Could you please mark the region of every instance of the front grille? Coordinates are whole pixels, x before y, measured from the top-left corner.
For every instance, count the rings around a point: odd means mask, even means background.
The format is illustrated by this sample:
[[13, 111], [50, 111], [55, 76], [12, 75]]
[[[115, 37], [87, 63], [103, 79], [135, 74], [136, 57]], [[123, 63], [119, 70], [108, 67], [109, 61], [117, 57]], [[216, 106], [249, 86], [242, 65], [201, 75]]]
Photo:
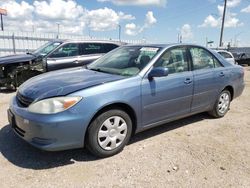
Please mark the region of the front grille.
[[17, 100], [18, 102], [21, 107], [28, 107], [33, 101], [33, 100], [29, 98], [22, 95], [18, 92], [16, 98], [17, 96]]
[[22, 137], [24, 137], [25, 133], [25, 131], [20, 128], [16, 125], [13, 126], [12, 124], [14, 130], [15, 130], [16, 133]]

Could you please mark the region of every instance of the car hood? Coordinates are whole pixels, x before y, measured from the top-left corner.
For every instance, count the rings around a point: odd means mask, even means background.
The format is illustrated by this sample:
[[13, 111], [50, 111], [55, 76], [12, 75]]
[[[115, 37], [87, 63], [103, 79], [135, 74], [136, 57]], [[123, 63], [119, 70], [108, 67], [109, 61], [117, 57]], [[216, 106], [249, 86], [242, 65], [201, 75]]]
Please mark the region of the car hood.
[[15, 63], [19, 62], [30, 61], [36, 58], [36, 56], [29, 54], [21, 54], [17, 55], [11, 55], [0, 57], [0, 65]]
[[31, 101], [36, 101], [47, 98], [58, 96], [64, 96], [73, 92], [83, 89], [113, 81], [119, 80], [125, 78], [122, 76], [114, 75], [93, 71], [85, 69], [81, 67], [79, 68], [67, 69], [56, 71], [49, 72], [32, 78], [21, 85], [17, 93], [22, 96]]

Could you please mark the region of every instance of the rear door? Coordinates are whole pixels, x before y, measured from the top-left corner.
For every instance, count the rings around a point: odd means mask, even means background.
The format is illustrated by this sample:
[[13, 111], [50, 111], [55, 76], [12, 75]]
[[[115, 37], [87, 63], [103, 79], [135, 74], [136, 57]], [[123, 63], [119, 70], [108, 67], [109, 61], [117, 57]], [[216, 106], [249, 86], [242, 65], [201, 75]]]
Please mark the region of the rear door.
[[218, 94], [223, 86], [223, 85], [225, 81], [225, 75], [226, 73], [223, 66], [222, 66], [213, 54], [204, 48], [200, 47], [190, 47], [190, 52], [192, 59], [192, 66], [194, 77], [194, 94], [193, 98], [191, 111], [193, 112], [204, 111], [212, 106], [217, 97]]
[[168, 119], [184, 115], [190, 113], [191, 105], [193, 90], [193, 75], [191, 71], [189, 71], [189, 64], [187, 56], [187, 51], [185, 47], [176, 47], [166, 51], [160, 59], [155, 63], [154, 67], [165, 67], [169, 69], [169, 75], [165, 77], [160, 77], [149, 80], [146, 76], [142, 81], [142, 85], [141, 89], [142, 95], [142, 117], [143, 125], [151, 125], [158, 122], [164, 121]]
[[79, 62], [77, 62], [81, 65], [85, 65], [90, 63], [94, 61], [103, 55], [103, 44], [101, 43], [96, 43], [92, 42], [94, 43], [81, 43], [80, 46], [80, 53]]
[[90, 63], [94, 61], [106, 53], [118, 47], [117, 45], [110, 43], [105, 43], [94, 42], [90, 43], [81, 43], [80, 46], [80, 56], [78, 62], [81, 65], [85, 65]]
[[80, 52], [81, 56], [79, 58], [79, 62], [81, 65], [85, 65], [91, 63], [110, 51], [118, 47], [118, 45], [110, 43], [105, 43], [94, 42], [90, 43], [81, 43], [80, 50], [81, 48]]

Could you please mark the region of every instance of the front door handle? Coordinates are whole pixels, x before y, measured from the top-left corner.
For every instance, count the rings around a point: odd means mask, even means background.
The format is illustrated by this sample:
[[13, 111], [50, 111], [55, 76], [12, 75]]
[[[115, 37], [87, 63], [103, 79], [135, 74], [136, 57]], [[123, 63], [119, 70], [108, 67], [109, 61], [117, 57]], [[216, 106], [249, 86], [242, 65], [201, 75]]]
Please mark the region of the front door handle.
[[185, 84], [189, 84], [192, 83], [192, 79], [190, 78], [186, 78], [184, 82]]
[[77, 60], [73, 61], [73, 63], [78, 64], [79, 62], [80, 61]]

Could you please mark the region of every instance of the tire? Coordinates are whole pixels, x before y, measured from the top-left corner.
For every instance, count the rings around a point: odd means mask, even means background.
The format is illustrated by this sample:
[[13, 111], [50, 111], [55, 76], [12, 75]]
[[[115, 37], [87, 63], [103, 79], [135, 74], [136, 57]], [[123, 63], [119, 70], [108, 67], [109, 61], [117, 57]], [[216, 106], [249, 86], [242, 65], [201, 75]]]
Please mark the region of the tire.
[[210, 115], [216, 118], [220, 118], [224, 116], [225, 116], [225, 115], [228, 111], [230, 108], [231, 97], [231, 93], [227, 90], [223, 90], [220, 94], [212, 110], [210, 111], [209, 112]]
[[98, 157], [108, 157], [116, 154], [122, 151], [125, 146], [128, 142], [131, 136], [132, 130], [132, 123], [131, 119], [127, 113], [119, 109], [113, 109], [105, 112], [101, 114], [93, 120], [89, 127], [87, 132], [86, 145], [87, 149], [93, 154]]

